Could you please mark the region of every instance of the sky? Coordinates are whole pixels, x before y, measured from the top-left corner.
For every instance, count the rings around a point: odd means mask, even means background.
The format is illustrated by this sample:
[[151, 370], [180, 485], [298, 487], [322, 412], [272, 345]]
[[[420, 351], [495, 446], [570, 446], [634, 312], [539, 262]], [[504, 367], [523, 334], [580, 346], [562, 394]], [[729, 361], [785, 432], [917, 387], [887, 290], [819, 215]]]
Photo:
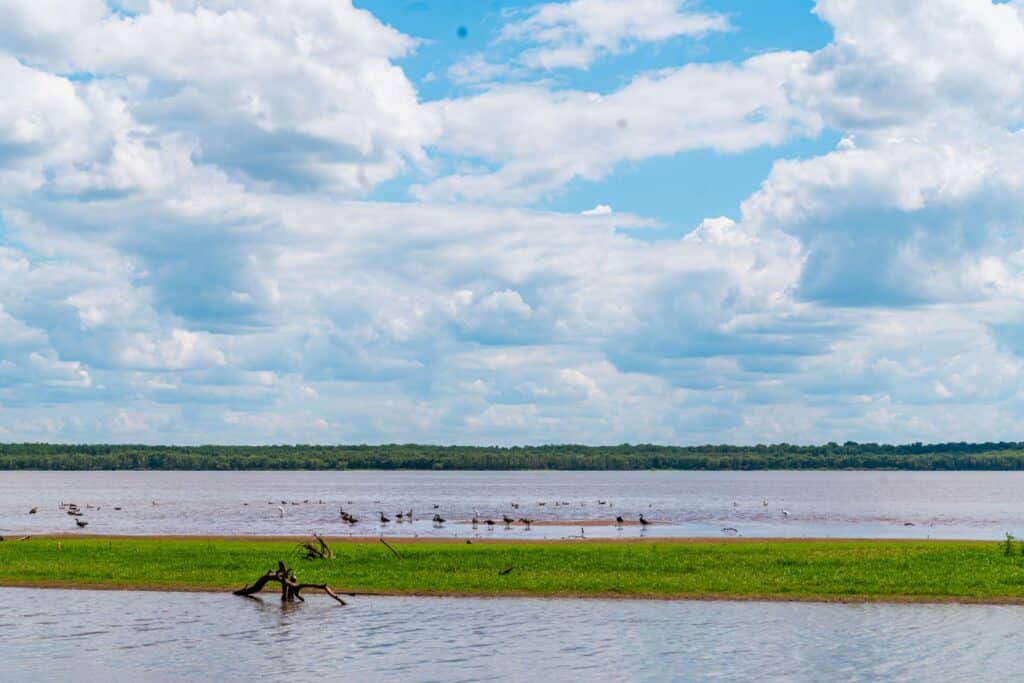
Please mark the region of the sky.
[[559, 2], [444, 0], [0, 0], [0, 401], [0, 441], [170, 443], [704, 444], [1020, 440], [1024, 393], [1024, 0], [564, 0]]

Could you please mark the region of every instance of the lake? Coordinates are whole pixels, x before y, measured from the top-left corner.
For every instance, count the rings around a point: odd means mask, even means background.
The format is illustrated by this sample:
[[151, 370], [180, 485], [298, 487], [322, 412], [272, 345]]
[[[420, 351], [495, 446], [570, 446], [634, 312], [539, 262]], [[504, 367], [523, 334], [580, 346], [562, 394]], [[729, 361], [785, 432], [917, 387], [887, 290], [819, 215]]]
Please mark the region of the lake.
[[1018, 675], [1024, 608], [1015, 606], [805, 604], [799, 603], [356, 597], [347, 608], [312, 596], [305, 604], [284, 606], [271, 596], [261, 601], [218, 594], [0, 589], [0, 659], [4, 682], [45, 680], [108, 681], [242, 680], [519, 681], [560, 680], [619, 681], [713, 680], [734, 681], [919, 681], [1010, 680]]
[[[670, 471], [590, 472], [283, 471], [279, 472], [106, 471], [64, 472], [0, 471], [0, 535], [78, 531], [73, 519], [58, 507], [61, 502], [74, 502], [82, 508], [89, 533], [146, 535], [165, 534], [307, 534], [313, 531], [336, 535], [440, 536], [529, 538], [667, 536], [844, 537], [1000, 539], [1007, 531], [1024, 536], [1024, 472], [769, 471], [741, 472]], [[644, 529], [639, 526], [616, 527], [612, 521], [618, 514], [633, 523], [641, 513], [656, 523]], [[507, 529], [500, 522], [502, 514], [535, 519], [530, 529], [518, 523]], [[474, 510], [499, 522], [493, 529], [469, 525]], [[338, 517], [341, 506], [361, 520], [356, 526], [344, 525]], [[413, 523], [397, 523], [396, 512], [414, 510]], [[441, 527], [430, 522], [436, 512], [448, 520]], [[385, 526], [378, 521], [381, 510], [393, 520]]]

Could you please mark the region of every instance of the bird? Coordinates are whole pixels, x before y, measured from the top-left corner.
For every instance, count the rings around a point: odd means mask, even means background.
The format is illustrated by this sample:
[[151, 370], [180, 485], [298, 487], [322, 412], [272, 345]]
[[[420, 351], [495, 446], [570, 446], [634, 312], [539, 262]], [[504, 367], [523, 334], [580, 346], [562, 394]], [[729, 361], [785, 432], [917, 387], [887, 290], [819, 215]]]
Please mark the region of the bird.
[[471, 522], [474, 529], [480, 522], [478, 509], [474, 508], [473, 512], [473, 516]]
[[433, 522], [438, 525], [440, 525], [444, 524], [446, 520], [439, 514], [435, 513], [433, 517]]
[[528, 529], [530, 528], [533, 520], [528, 518], [520, 518], [519, 521]]
[[122, 509], [122, 507], [120, 506], [115, 506], [113, 509], [116, 511], [121, 511]]
[[512, 502], [511, 505], [512, 508], [517, 509], [519, 508], [519, 504], [515, 502]]
[[413, 522], [413, 511], [414, 510], [410, 509], [406, 512], [406, 517], [409, 522]]
[[763, 498], [762, 503], [763, 506], [768, 506], [768, 502], [767, 498]]
[[396, 515], [397, 522], [401, 523], [404, 519], [404, 513], [400, 511]]
[[386, 524], [390, 522], [390, 519], [381, 511], [380, 513], [379, 511], [380, 520], [381, 524]]
[[285, 509], [281, 506], [277, 506], [277, 508], [280, 514], [280, 517], [284, 518], [285, 513]]
[[515, 520], [503, 514], [503, 520], [505, 524], [506, 527], [509, 527]]
[[644, 515], [641, 513], [639, 516], [639, 522], [644, 526], [651, 524], [650, 520], [645, 519]]
[[488, 526], [489, 530], [492, 529], [495, 524], [494, 520], [490, 519], [486, 519], [484, 523]]
[[36, 514], [37, 512], [37, 507], [32, 507], [29, 511], [28, 515], [29, 514]]
[[623, 525], [625, 521], [623, 517], [620, 515], [616, 517], [616, 522], [618, 526], [619, 526]]
[[88, 525], [88, 521], [86, 521], [79, 519], [74, 520], [79, 528], [83, 528], [87, 526]]
[[789, 517], [791, 513], [787, 510], [786, 509], [782, 509], [781, 511], [783, 516], [788, 518]]
[[738, 533], [738, 529], [734, 527], [725, 527], [720, 530], [723, 532], [729, 532]]

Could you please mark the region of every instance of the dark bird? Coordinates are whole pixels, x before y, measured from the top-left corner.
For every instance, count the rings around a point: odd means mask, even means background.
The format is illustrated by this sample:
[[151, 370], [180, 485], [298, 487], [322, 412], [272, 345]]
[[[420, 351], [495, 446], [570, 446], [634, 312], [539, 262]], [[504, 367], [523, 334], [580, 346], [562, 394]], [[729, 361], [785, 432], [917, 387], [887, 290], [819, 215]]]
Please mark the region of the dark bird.
[[34, 508], [31, 508], [28, 514], [36, 514], [37, 512], [37, 507], [32, 507]]
[[519, 521], [528, 529], [529, 529], [531, 525], [533, 520], [532, 520], [528, 518], [520, 518]]
[[519, 504], [515, 502], [512, 502], [511, 505], [512, 508], [517, 509], [519, 508]]
[[400, 511], [396, 515], [397, 521], [401, 523], [404, 519], [404, 513]]
[[651, 521], [645, 519], [644, 515], [641, 513], [639, 516], [639, 520], [641, 524], [641, 525], [645, 526], [650, 524], [653, 522], [649, 522]]
[[87, 526], [89, 522], [79, 519], [74, 520], [79, 528], [83, 528]]
[[508, 527], [515, 521], [514, 519], [507, 516], [508, 515], [503, 515], [503, 520], [506, 526], [507, 527]]
[[483, 522], [490, 528], [494, 528], [493, 527], [495, 524], [494, 520], [490, 519], [488, 519]]
[[734, 527], [725, 527], [720, 530], [723, 532], [727, 532], [738, 533], [738, 529]]
[[379, 514], [380, 516], [380, 520], [381, 524], [386, 524], [390, 522], [390, 519], [383, 514], [382, 510]]
[[115, 506], [113, 509], [116, 511], [121, 511], [122, 509], [123, 508], [119, 506]]
[[513, 571], [514, 567], [510, 566], [499, 571], [498, 574], [499, 575], [503, 576], [508, 574]]
[[433, 517], [433, 522], [438, 525], [441, 525], [445, 523], [445, 518], [441, 517], [439, 514], [435, 513]]
[[621, 515], [616, 517], [616, 521], [617, 525], [621, 526], [625, 521], [624, 519]]

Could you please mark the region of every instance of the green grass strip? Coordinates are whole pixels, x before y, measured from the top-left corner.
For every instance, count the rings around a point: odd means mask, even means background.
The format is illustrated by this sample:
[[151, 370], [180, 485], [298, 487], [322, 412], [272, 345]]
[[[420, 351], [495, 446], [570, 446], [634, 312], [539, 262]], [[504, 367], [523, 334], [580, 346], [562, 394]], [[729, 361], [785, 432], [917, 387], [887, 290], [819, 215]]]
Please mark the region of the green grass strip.
[[[38, 538], [0, 542], [0, 585], [186, 590], [231, 590], [252, 582], [281, 558], [296, 569], [302, 582], [328, 582], [339, 591], [362, 593], [498, 596], [504, 595], [746, 599], [1024, 602], [1024, 558], [1016, 547], [1008, 557], [998, 543], [923, 541], [799, 541], [583, 543], [476, 543], [469, 546], [462, 541], [420, 543], [392, 541], [402, 560], [376, 541], [334, 543], [335, 561], [303, 561], [294, 554], [295, 542], [276, 540], [91, 537], [87, 538]], [[498, 571], [513, 567], [505, 576]]]

